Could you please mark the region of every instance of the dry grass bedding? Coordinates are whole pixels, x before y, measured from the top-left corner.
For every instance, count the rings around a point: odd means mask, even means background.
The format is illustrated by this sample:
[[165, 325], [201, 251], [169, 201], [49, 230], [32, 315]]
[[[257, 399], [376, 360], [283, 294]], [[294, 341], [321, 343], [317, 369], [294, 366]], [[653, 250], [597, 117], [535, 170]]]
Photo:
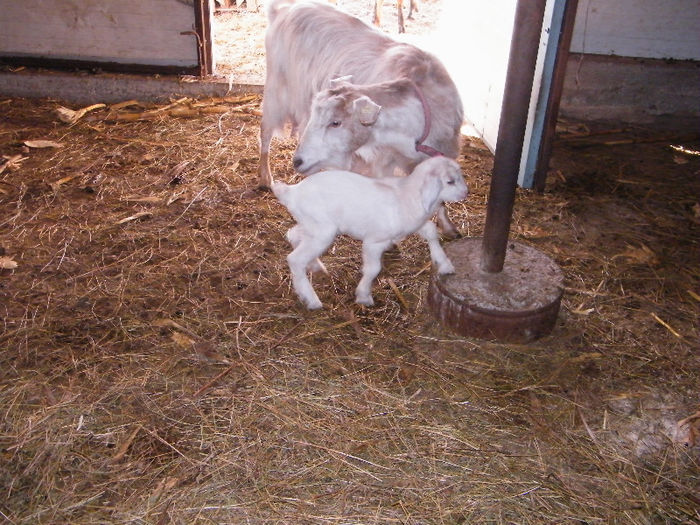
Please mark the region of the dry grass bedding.
[[[324, 259], [330, 273], [313, 282], [326, 308], [312, 314], [301, 307], [289, 284], [284, 234], [292, 219], [270, 193], [256, 191], [258, 97], [201, 101], [179, 100], [168, 106], [97, 107], [82, 115], [57, 114], [58, 101], [0, 100], [0, 416], [0, 520], [10, 524], [197, 523], [455, 524], [460, 523], [697, 523], [700, 519], [700, 415], [698, 337], [699, 141], [661, 138], [648, 130], [628, 130], [616, 135], [561, 133], [545, 194], [519, 190], [511, 236], [554, 257], [566, 275], [566, 290], [557, 326], [551, 335], [529, 345], [507, 345], [459, 337], [436, 324], [423, 306], [430, 262], [424, 242], [411, 236], [389, 255], [374, 290], [375, 308], [361, 308], [352, 303], [360, 267], [359, 243], [342, 237]], [[466, 138], [460, 160], [471, 188], [469, 200], [449, 206], [449, 213], [467, 237], [482, 234], [492, 156], [478, 141]], [[276, 142], [273, 164], [277, 178], [293, 181], [290, 159], [294, 143]]]

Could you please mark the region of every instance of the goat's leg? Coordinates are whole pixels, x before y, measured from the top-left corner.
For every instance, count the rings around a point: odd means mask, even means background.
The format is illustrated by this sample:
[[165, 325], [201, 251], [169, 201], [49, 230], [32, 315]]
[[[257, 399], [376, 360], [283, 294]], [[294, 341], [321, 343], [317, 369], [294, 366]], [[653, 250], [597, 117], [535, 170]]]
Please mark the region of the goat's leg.
[[[275, 126], [272, 125], [266, 117], [265, 110], [263, 106], [263, 115], [261, 120], [259, 140], [260, 154], [258, 172], [258, 183], [259, 187], [268, 189], [271, 187], [273, 180], [271, 172], [269, 159], [271, 143]], [[267, 114], [271, 113], [270, 109]]]
[[401, 33], [405, 33], [405, 29], [403, 13], [403, 0], [397, 0], [398, 20], [398, 32]]
[[455, 272], [454, 267], [444, 251], [439, 241], [439, 237], [436, 226], [432, 221], [428, 221], [416, 232], [425, 239], [428, 243], [431, 259], [436, 266], [438, 274], [450, 274]]
[[370, 306], [374, 304], [371, 292], [372, 283], [381, 270], [381, 259], [383, 252], [393, 244], [389, 241], [385, 242], [375, 243], [364, 242], [362, 249], [363, 260], [362, 277], [356, 289], [356, 302], [363, 305]]
[[322, 303], [315, 292], [309, 280], [307, 273], [307, 269], [314, 259], [316, 259], [324, 253], [333, 240], [334, 236], [323, 235], [321, 236], [311, 237], [305, 236], [299, 241], [296, 247], [287, 257], [287, 259], [291, 273], [293, 286], [295, 291], [302, 302], [306, 305], [308, 309], [318, 309], [322, 307]]
[[417, 12], [418, 11], [418, 7], [417, 0], [410, 0], [409, 3], [409, 12], [407, 18], [409, 19], [413, 19], [413, 11]]
[[[296, 248], [304, 237], [304, 232], [302, 227], [297, 224], [288, 231], [286, 236], [293, 248]], [[307, 268], [307, 270], [313, 273], [320, 271], [327, 274], [327, 270], [325, 266], [318, 257], [310, 262]]]
[[437, 212], [437, 220], [441, 230], [444, 236], [450, 239], [455, 239], [460, 237], [461, 235], [456, 227], [449, 218], [445, 206], [441, 205]]
[[383, 5], [383, 0], [376, 0], [372, 3], [374, 3], [374, 10], [373, 19], [372, 23], [377, 27], [381, 26], [381, 12]]

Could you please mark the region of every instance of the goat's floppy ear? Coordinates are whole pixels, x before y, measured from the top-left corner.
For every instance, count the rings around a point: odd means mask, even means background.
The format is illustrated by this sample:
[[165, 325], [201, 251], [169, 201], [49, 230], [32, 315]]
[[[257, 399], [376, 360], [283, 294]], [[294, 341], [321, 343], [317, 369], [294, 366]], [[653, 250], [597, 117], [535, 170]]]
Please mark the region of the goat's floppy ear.
[[437, 207], [442, 187], [442, 181], [438, 170], [431, 169], [425, 174], [425, 178], [421, 187], [421, 202], [426, 213], [432, 213]]
[[352, 84], [352, 75], [346, 75], [348, 76], [343, 76], [335, 78], [329, 80], [329, 85], [330, 89], [336, 89], [346, 84]]
[[361, 96], [353, 101], [353, 111], [357, 116], [361, 124], [365, 126], [373, 125], [376, 121], [382, 106], [377, 104], [368, 97], [366, 96]]

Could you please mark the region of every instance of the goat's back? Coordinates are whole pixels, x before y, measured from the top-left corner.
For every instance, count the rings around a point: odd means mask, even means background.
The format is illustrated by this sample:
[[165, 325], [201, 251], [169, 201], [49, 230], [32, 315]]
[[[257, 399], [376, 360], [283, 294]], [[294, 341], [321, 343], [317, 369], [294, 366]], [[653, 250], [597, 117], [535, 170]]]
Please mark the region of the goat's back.
[[461, 104], [455, 87], [443, 65], [433, 56], [411, 45], [398, 42], [356, 18], [322, 2], [279, 0], [270, 6], [271, 18], [266, 37], [266, 60], [267, 74], [264, 96], [264, 110], [278, 112], [277, 126], [289, 121], [297, 128], [303, 128], [308, 120], [309, 110], [313, 96], [328, 85], [329, 79], [352, 74], [352, 83], [369, 84], [403, 78], [412, 79], [424, 92], [431, 106], [453, 106], [456, 100], [461, 116]]

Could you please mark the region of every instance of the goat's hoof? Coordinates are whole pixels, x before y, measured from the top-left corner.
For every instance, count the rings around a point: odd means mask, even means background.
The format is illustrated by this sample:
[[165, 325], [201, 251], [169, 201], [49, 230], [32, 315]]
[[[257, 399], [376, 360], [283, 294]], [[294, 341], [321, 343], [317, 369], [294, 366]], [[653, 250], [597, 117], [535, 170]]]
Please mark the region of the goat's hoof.
[[306, 306], [308, 310], [318, 310], [322, 308], [322, 304], [319, 299], [319, 301], [311, 301], [305, 302]]
[[448, 264], [444, 264], [438, 267], [437, 272], [438, 275], [443, 275], [454, 274], [455, 270], [454, 266], [450, 263]]
[[368, 297], [356, 297], [356, 303], [365, 306], [373, 306], [374, 304], [373, 298], [370, 296]]
[[458, 230], [454, 229], [456, 230], [448, 231], [444, 231], [442, 232], [442, 236], [447, 240], [454, 240], [459, 239], [463, 237], [461, 233]]

